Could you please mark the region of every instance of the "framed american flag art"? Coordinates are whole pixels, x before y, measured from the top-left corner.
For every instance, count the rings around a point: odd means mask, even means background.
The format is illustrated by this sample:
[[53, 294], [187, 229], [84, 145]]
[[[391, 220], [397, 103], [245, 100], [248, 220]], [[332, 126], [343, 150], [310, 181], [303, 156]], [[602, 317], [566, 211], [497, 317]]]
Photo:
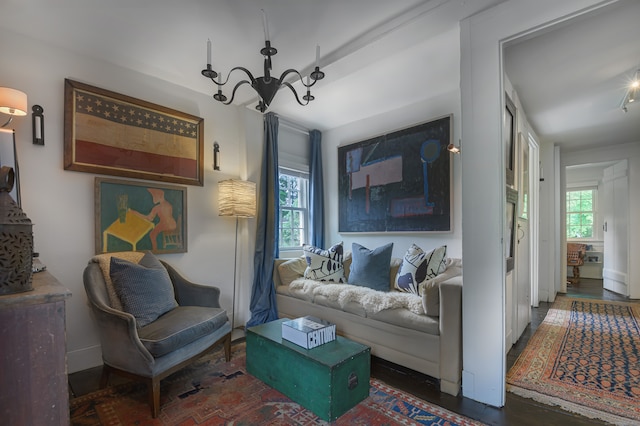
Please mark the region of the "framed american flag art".
[[68, 170], [202, 186], [204, 182], [203, 173], [203, 150], [204, 122], [202, 118], [65, 78], [64, 143], [64, 169]]

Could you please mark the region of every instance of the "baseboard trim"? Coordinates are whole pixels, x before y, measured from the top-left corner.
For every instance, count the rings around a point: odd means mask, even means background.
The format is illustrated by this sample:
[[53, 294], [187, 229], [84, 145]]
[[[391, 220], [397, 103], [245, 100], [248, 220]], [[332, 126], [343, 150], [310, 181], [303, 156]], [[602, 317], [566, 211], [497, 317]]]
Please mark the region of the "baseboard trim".
[[102, 353], [100, 344], [86, 348], [67, 352], [67, 360], [68, 372], [69, 374], [103, 365], [102, 364]]

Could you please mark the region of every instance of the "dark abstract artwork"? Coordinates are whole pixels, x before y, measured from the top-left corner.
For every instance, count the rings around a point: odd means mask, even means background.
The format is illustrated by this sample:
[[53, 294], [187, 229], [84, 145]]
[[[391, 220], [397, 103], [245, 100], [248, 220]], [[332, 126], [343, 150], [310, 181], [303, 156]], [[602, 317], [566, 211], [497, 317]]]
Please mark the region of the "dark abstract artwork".
[[447, 146], [451, 143], [452, 131], [452, 114], [419, 125], [338, 148], [339, 232], [451, 232], [451, 159]]

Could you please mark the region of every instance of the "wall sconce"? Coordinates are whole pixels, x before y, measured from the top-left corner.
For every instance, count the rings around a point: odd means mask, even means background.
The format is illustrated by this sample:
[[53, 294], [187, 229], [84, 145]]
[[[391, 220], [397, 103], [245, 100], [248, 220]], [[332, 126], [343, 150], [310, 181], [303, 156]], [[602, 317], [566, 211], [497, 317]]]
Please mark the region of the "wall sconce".
[[216, 142], [214, 142], [213, 159], [213, 169], [219, 172], [220, 168], [220, 153], [219, 144]]
[[39, 105], [34, 105], [32, 108], [32, 120], [33, 140], [33, 144], [40, 145], [44, 145], [44, 125], [43, 108]]
[[447, 146], [447, 150], [451, 153], [455, 154], [459, 154], [461, 151], [459, 146], [455, 146], [454, 144], [450, 144]]
[[628, 110], [628, 106], [629, 106], [638, 102], [638, 98], [640, 94], [640, 68], [635, 73], [634, 78], [628, 83], [628, 88], [623, 99], [621, 103], [621, 108], [625, 114]]
[[10, 115], [9, 120], [0, 127], [3, 128], [10, 124], [14, 116], [25, 116], [27, 113], [27, 96], [24, 92], [6, 87], [0, 87], [0, 113], [2, 113]]

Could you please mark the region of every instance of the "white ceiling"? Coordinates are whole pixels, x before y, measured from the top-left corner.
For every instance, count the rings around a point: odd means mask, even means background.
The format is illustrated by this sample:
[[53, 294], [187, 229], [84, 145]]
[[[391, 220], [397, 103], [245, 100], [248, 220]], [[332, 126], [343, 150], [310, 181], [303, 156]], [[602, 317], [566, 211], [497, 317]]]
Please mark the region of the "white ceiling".
[[[271, 109], [300, 124], [324, 130], [459, 90], [459, 21], [503, 1], [497, 0], [181, 0], [4, 0], [0, 26], [91, 57], [132, 69], [193, 90], [211, 95], [217, 87], [199, 73], [206, 63], [206, 39], [212, 39], [213, 69], [228, 71], [234, 66], [245, 66], [257, 76], [262, 75], [262, 56], [258, 53], [264, 42], [261, 9], [267, 12], [271, 42], [279, 51], [273, 58], [273, 73], [278, 74], [291, 67], [307, 74], [314, 64], [316, 44], [321, 45], [321, 66], [327, 77], [315, 85], [312, 92], [316, 99], [308, 107], [300, 107], [286, 90], [276, 95]], [[577, 145], [640, 141], [640, 107], [636, 105], [626, 115], [619, 109], [625, 78], [640, 66], [640, 1], [620, 0], [616, 5], [605, 8], [592, 16], [576, 18], [512, 42], [505, 50], [505, 68], [522, 101], [525, 112], [540, 138], [569, 147]], [[257, 103], [252, 89], [246, 86], [240, 90], [235, 103], [252, 107]]]
[[[314, 64], [316, 44], [321, 46], [321, 66], [327, 77], [317, 83], [312, 92], [316, 99], [307, 107], [299, 107], [286, 88], [277, 94], [271, 109], [303, 125], [327, 129], [410, 104], [459, 88], [459, 21], [502, 0], [204, 0], [5, 0], [0, 21], [1, 26], [67, 49], [141, 72], [212, 96], [217, 87], [199, 74], [206, 64], [206, 40], [211, 38], [213, 68], [228, 73], [233, 66], [245, 66], [257, 77], [263, 75], [262, 58], [258, 51], [264, 46], [261, 8], [267, 12], [271, 42], [279, 51], [273, 58], [273, 74], [278, 74], [291, 67], [307, 74]], [[239, 91], [234, 104], [256, 106], [255, 92], [245, 85]]]
[[504, 63], [506, 72], [521, 100], [527, 116], [540, 138], [560, 145], [562, 150], [574, 150], [583, 148], [632, 142], [640, 142], [640, 105], [629, 106], [627, 114], [622, 111], [621, 104], [626, 91], [625, 87], [640, 66], [640, 0], [622, 0], [598, 10], [569, 20], [528, 35], [510, 44], [504, 51]]

